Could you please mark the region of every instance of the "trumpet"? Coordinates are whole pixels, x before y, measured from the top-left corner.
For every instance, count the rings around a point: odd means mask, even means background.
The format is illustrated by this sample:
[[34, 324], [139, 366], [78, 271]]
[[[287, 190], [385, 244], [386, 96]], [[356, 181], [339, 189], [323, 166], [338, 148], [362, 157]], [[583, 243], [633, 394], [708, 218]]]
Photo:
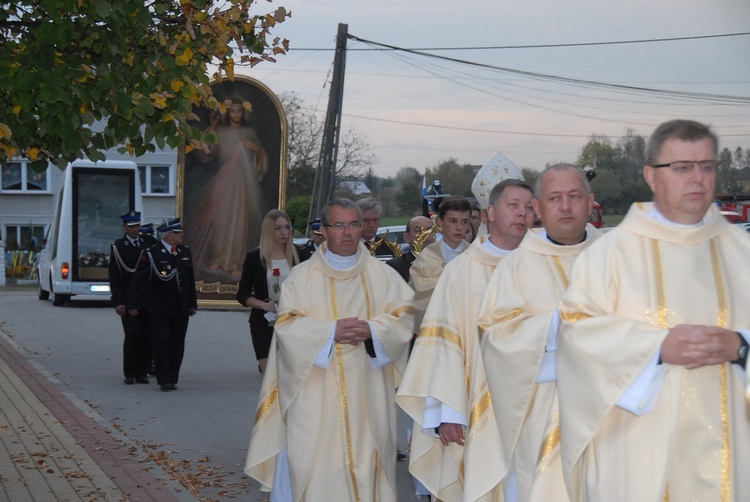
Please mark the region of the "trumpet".
[[423, 250], [427, 241], [438, 232], [442, 231], [436, 221], [431, 228], [426, 230], [422, 227], [418, 228], [413, 241], [412, 246], [414, 254], [417, 255]]

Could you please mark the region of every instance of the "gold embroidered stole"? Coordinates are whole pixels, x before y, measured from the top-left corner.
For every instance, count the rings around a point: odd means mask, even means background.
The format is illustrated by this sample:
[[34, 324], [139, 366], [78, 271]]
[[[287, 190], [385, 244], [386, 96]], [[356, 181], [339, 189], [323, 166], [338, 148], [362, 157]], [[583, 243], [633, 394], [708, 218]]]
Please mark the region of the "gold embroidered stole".
[[[346, 441], [348, 469], [354, 492], [354, 501], [358, 502], [361, 500], [357, 475], [358, 468], [355, 463], [355, 448], [352, 435], [353, 426], [351, 422], [351, 413], [347, 389], [347, 383], [345, 369], [345, 359], [347, 355], [351, 356], [356, 347], [348, 347], [345, 352], [340, 343], [335, 342], [334, 347], [337, 370], [336, 400], [338, 404], [336, 407], [339, 429], [344, 431]], [[329, 281], [331, 300], [331, 318], [339, 321], [340, 315], [335, 280], [332, 276]], [[365, 273], [360, 273], [360, 277], [366, 304], [367, 320], [372, 319], [371, 303]], [[373, 500], [378, 500], [376, 491], [379, 473], [379, 461], [377, 451], [375, 449], [375, 470], [373, 480]], [[353, 427], [361, 427], [357, 423]], [[346, 318], [350, 314], [344, 314]]]
[[[720, 459], [721, 465], [721, 498], [721, 502], [732, 502], [730, 431], [729, 427], [728, 382], [728, 362], [719, 365], [719, 376], [718, 389], [710, 387], [715, 383], [707, 380], [705, 372], [698, 373], [698, 370], [683, 371], [679, 416], [690, 415], [694, 417], [698, 414], [704, 413], [703, 417], [697, 417], [710, 424], [715, 410], [703, 409], [697, 397], [705, 395], [718, 395], [719, 403], [719, 412], [721, 421], [720, 440], [722, 444]], [[710, 254], [718, 304], [717, 325], [725, 329], [728, 324], [728, 308], [724, 278], [718, 258], [715, 240], [710, 240]], [[656, 274], [657, 318], [658, 325], [664, 329], [668, 329], [666, 300], [659, 242], [655, 238], [652, 242], [652, 250]], [[668, 484], [662, 497], [664, 502], [670, 501]], [[715, 435], [716, 431], [706, 430], [707, 436]], [[689, 463], [697, 459], [682, 459]]]

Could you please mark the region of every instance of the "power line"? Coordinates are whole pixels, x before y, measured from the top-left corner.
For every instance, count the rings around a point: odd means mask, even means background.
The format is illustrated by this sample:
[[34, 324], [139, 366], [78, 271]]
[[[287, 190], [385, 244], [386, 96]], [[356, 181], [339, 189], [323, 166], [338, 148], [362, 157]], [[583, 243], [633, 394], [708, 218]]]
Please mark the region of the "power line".
[[[471, 132], [475, 132], [527, 136], [553, 137], [572, 138], [590, 138], [592, 134], [572, 134], [544, 133], [524, 131], [511, 131], [491, 129], [472, 128], [423, 123], [385, 119], [349, 114], [342, 114], [343, 116], [365, 120], [380, 122], [422, 127], [451, 130], [457, 130]], [[721, 137], [750, 137], [750, 133], [744, 134], [722, 134]], [[606, 135], [609, 137], [618, 139], [627, 137], [628, 136]], [[723, 126], [714, 126], [714, 128], [722, 128]], [[735, 126], [725, 126], [729, 127]]]
[[[553, 99], [532, 96], [528, 91], [574, 97], [583, 99], [583, 97], [568, 93], [538, 89], [518, 85], [505, 81], [501, 82], [495, 81], [496, 85], [504, 85], [506, 89], [500, 93], [496, 88], [484, 89], [469, 83], [463, 74], [435, 65], [439, 71], [428, 68], [419, 61], [407, 62], [406, 56], [395, 54], [388, 54], [393, 57], [433, 75], [449, 81], [453, 83], [476, 91], [485, 94], [515, 103], [555, 113], [609, 122], [621, 122], [621, 120], [610, 118], [605, 118], [578, 111], [580, 106], [575, 104]], [[509, 94], [545, 101], [565, 106], [575, 106], [576, 110], [570, 110], [566, 111], [534, 103], [518, 98], [511, 98]], [[652, 113], [630, 110], [608, 109], [587, 104], [585, 110], [595, 110], [640, 115], [655, 115]], [[587, 96], [585, 99], [592, 99], [606, 101], [624, 101], [612, 99]], [[672, 105], [686, 106], [683, 100]], [[650, 123], [630, 122], [639, 125], [654, 125]], [[625, 102], [633, 104], [633, 99]], [[456, 74], [455, 78], [450, 76], [451, 73]]]
[[[736, 33], [730, 33], [709, 35], [663, 38], [643, 39], [611, 41], [569, 43], [543, 44], [521, 45], [491, 46], [444, 47], [419, 47], [406, 49], [393, 47], [386, 48], [386, 50], [436, 51], [458, 51], [481, 50], [504, 50], [527, 49], [551, 48], [579, 47], [636, 44], [699, 40], [745, 36], [750, 35], [750, 32], [740, 32]], [[291, 47], [289, 51], [333, 51], [333, 48], [297, 48]], [[384, 49], [368, 48], [364, 48], [356, 49], [350, 48], [349, 51], [376, 51]], [[354, 38], [350, 34], [350, 38]]]
[[508, 68], [449, 57], [400, 47], [364, 39], [350, 34], [348, 38], [373, 46], [382, 47], [422, 56], [480, 68], [489, 69], [526, 77], [531, 79], [563, 83], [588, 87], [602, 88], [619, 91], [653, 94], [665, 97], [677, 97], [696, 100], [738, 104], [750, 104], [750, 97], [701, 93], [685, 91], [671, 91], [635, 86], [617, 84], [558, 76]]

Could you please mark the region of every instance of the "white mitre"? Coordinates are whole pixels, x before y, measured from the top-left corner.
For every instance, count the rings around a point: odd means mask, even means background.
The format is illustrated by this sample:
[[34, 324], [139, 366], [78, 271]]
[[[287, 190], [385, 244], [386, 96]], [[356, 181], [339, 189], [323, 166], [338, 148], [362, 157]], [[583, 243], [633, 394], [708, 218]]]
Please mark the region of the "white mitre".
[[488, 206], [490, 193], [493, 187], [505, 179], [513, 178], [517, 179], [524, 180], [521, 170], [509, 159], [502, 154], [498, 152], [489, 159], [478, 172], [473, 181], [471, 186], [472, 192], [476, 198], [482, 210], [486, 210]]

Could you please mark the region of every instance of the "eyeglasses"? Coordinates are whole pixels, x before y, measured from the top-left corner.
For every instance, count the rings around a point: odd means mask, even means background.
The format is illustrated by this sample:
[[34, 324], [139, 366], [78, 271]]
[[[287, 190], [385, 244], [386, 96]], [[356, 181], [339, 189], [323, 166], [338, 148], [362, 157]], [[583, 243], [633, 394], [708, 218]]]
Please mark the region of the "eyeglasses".
[[669, 167], [672, 172], [678, 174], [684, 174], [692, 171], [693, 165], [697, 165], [702, 172], [707, 173], [714, 173], [717, 169], [717, 160], [704, 160], [702, 161], [676, 161], [664, 164], [653, 165], [650, 167], [659, 168]]
[[345, 230], [343, 229], [350, 230], [356, 230], [360, 229], [361, 225], [360, 223], [355, 221], [355, 222], [346, 223], [338, 222], [332, 224], [328, 224], [324, 225], [325, 227], [332, 228], [338, 231]]

